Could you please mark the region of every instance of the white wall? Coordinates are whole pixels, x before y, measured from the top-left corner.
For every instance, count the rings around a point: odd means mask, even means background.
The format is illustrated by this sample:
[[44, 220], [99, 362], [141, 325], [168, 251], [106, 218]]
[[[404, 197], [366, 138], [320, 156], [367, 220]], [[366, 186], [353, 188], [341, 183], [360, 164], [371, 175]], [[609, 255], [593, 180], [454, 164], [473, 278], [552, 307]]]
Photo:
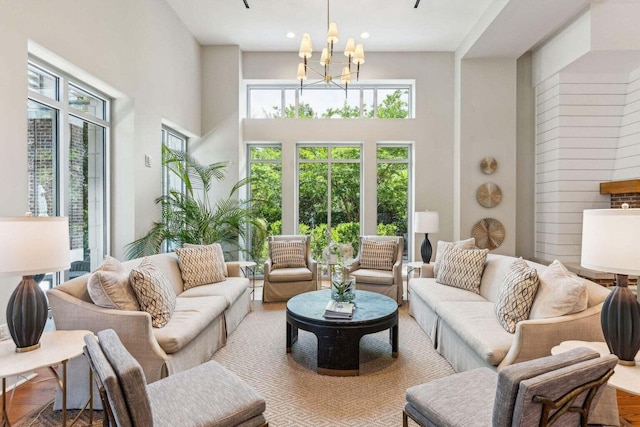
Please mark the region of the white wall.
[[[0, 51], [3, 57], [0, 72], [0, 127], [2, 131], [0, 165], [0, 216], [23, 215], [27, 208], [27, 138], [26, 115], [27, 81], [27, 58], [29, 50], [38, 53], [42, 58], [92, 84], [114, 98], [111, 150], [112, 159], [112, 188], [111, 200], [112, 236], [110, 253], [122, 259], [124, 245], [143, 234], [158, 214], [154, 209], [154, 199], [161, 193], [160, 134], [162, 121], [167, 120], [180, 125], [185, 133], [200, 134], [200, 46], [165, 2], [154, 0], [88, 0], [81, 2], [70, 0], [20, 2], [0, 1]], [[4, 319], [4, 312], [12, 286], [19, 278], [3, 279], [0, 285], [0, 319]], [[152, 168], [144, 167], [144, 153], [151, 154], [154, 160]]]
[[[319, 119], [315, 120], [293, 119], [272, 120], [250, 119], [243, 120], [243, 138], [245, 142], [257, 142], [271, 141], [283, 143], [283, 233], [295, 232], [295, 202], [295, 143], [302, 141], [357, 141], [363, 143], [365, 164], [364, 201], [365, 209], [364, 232], [375, 234], [376, 227], [375, 178], [366, 180], [375, 176], [375, 142], [396, 141], [415, 142], [414, 174], [415, 186], [415, 209], [440, 211], [440, 232], [429, 236], [432, 243], [438, 239], [449, 240], [453, 235], [453, 188], [452, 171], [454, 162], [453, 155], [453, 53], [381, 53], [377, 52], [367, 56], [367, 61], [361, 72], [362, 81], [381, 79], [415, 79], [416, 118], [404, 120], [396, 119], [348, 120]], [[243, 57], [243, 78], [248, 79], [285, 79], [292, 82], [298, 60], [294, 53], [262, 53], [244, 52]], [[423, 239], [417, 237], [410, 258], [419, 259], [419, 245]]]
[[[459, 178], [460, 194], [460, 233], [458, 237], [462, 239], [470, 237], [474, 224], [483, 218], [494, 218], [500, 221], [505, 229], [505, 239], [501, 246], [495, 249], [495, 253], [514, 255], [516, 246], [516, 70], [516, 61], [512, 59], [463, 59], [461, 63], [460, 82], [460, 157], [459, 162], [460, 174]], [[485, 182], [495, 183], [501, 188], [503, 196], [500, 204], [492, 208], [485, 208], [476, 201], [476, 189]], [[480, 169], [481, 159], [488, 156], [494, 157], [498, 164], [497, 171], [490, 175], [483, 174]]]

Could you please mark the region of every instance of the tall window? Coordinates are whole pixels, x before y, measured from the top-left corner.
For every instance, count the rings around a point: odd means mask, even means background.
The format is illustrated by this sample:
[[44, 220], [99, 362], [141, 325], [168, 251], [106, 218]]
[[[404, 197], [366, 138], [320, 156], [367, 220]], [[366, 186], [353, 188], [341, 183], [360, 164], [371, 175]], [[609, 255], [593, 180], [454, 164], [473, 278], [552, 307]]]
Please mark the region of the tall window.
[[408, 84], [386, 84], [384, 85], [351, 85], [348, 91], [332, 88], [318, 87], [300, 88], [294, 85], [248, 85], [247, 118], [334, 118], [338, 119], [355, 118], [413, 118], [412, 103], [413, 86]]
[[[187, 138], [179, 133], [167, 127], [163, 127], [161, 133], [162, 144], [167, 147], [173, 150], [183, 151], [183, 152], [187, 150]], [[163, 162], [162, 171], [162, 179], [163, 195], [168, 195], [171, 190], [177, 191], [183, 193], [185, 192], [184, 184], [180, 178], [176, 174], [170, 173], [169, 168]]]
[[345, 243], [354, 243], [354, 249], [357, 250], [358, 237], [360, 233], [361, 203], [361, 145], [337, 144], [322, 144], [320, 145], [298, 145], [298, 233], [303, 234], [310, 234], [312, 238], [312, 251], [315, 258], [320, 259], [329, 239]]
[[[251, 181], [249, 187], [251, 204], [265, 224], [268, 235], [278, 235], [282, 233], [282, 151], [280, 145], [250, 144], [248, 148], [249, 177]], [[268, 248], [265, 236], [257, 236], [252, 229], [250, 234], [250, 257], [260, 265], [268, 256]]]
[[377, 235], [403, 235], [405, 244], [404, 258], [407, 259], [408, 240], [410, 236], [408, 232], [410, 183], [410, 145], [388, 145], [378, 144], [377, 149]]
[[67, 278], [87, 273], [99, 265], [103, 260], [107, 246], [107, 180], [106, 176], [107, 146], [109, 127], [109, 101], [105, 96], [67, 75], [45, 65], [33, 61], [28, 64], [28, 106], [27, 111], [28, 139], [29, 207], [35, 216], [67, 216], [69, 220], [72, 269], [62, 277], [57, 274], [47, 274], [40, 287], [46, 288], [54, 285]]

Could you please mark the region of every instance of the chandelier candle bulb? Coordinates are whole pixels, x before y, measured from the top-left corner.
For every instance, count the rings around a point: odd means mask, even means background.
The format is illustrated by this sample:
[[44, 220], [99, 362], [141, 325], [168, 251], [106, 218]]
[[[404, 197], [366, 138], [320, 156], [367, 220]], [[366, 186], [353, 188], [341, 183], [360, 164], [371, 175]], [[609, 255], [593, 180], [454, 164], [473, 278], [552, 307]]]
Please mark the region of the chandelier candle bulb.
[[344, 54], [345, 56], [350, 58], [354, 56], [355, 54], [355, 42], [354, 38], [350, 37], [349, 37], [347, 41], [347, 43], [345, 47]]

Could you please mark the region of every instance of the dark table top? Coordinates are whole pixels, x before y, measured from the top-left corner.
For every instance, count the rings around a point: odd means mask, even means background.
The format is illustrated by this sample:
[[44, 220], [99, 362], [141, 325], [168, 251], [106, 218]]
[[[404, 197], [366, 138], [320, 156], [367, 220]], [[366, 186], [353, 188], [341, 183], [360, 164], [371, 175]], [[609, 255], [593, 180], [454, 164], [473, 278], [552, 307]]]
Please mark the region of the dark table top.
[[384, 295], [373, 292], [356, 290], [355, 307], [352, 319], [326, 319], [323, 315], [326, 307], [331, 298], [331, 291], [327, 289], [300, 294], [291, 298], [287, 303], [287, 310], [297, 318], [303, 318], [320, 323], [347, 323], [354, 324], [370, 322], [376, 320], [389, 316], [397, 312], [398, 308], [396, 301]]

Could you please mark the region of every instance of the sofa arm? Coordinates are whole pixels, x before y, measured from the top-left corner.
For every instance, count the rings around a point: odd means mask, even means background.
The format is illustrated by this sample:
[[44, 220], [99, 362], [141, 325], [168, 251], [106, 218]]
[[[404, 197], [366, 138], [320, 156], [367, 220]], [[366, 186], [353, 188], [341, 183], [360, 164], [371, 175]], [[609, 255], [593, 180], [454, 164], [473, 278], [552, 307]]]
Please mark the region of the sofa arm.
[[498, 367], [500, 369], [508, 365], [550, 355], [553, 347], [566, 340], [595, 341], [604, 341], [600, 320], [601, 311], [603, 302], [581, 312], [558, 317], [522, 321], [517, 324], [513, 343], [508, 353]]
[[129, 311], [103, 308], [91, 303], [79, 299], [60, 290], [54, 288], [47, 291], [47, 295], [56, 329], [63, 330], [89, 330], [94, 333], [106, 329], [114, 329], [127, 349], [142, 366], [148, 383], [150, 383], [168, 375], [165, 361], [168, 357], [157, 342], [153, 333], [150, 314], [143, 311]]
[[423, 263], [422, 268], [421, 266], [420, 277], [423, 278], [435, 278], [435, 275], [434, 264], [430, 263]]
[[229, 262], [225, 262], [228, 272], [228, 276], [226, 277], [245, 277], [241, 275], [241, 271], [240, 267], [239, 262], [235, 261], [227, 261]]

